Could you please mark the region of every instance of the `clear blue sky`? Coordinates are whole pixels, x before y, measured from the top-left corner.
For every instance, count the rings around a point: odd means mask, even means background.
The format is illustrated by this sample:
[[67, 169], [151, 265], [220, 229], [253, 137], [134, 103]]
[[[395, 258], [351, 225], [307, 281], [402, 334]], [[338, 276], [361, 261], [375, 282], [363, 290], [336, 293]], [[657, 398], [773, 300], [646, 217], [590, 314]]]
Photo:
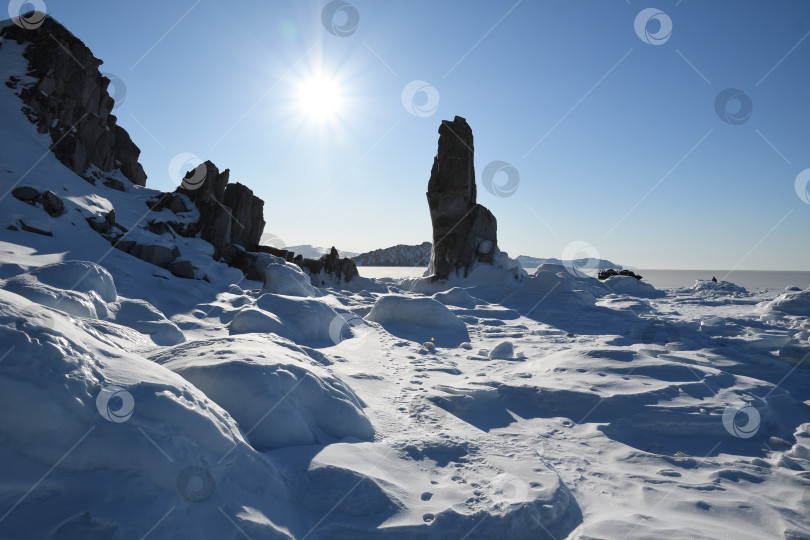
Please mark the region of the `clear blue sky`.
[[[360, 17], [356, 31], [342, 38], [327, 31], [321, 21], [325, 1], [201, 1], [46, 0], [48, 11], [83, 40], [127, 88], [124, 102], [114, 111], [140, 147], [149, 186], [171, 191], [168, 167], [175, 155], [186, 152], [211, 160], [265, 200], [266, 229], [290, 245], [306, 243], [359, 251], [430, 239], [431, 229], [425, 193], [441, 120], [464, 115], [474, 131], [479, 200], [498, 217], [500, 246], [510, 253], [559, 258], [570, 241], [588, 241], [607, 259], [643, 268], [789, 269], [810, 270], [810, 206], [795, 193], [794, 180], [810, 163], [810, 1], [574, 1], [350, 1]], [[301, 83], [319, 74], [334, 81], [341, 96], [329, 118], [315, 119], [300, 107]], [[521, 179], [513, 197], [496, 197], [480, 185], [485, 166], [496, 159], [513, 164]], [[738, 126], [722, 121], [715, 109], [715, 97], [728, 87], [742, 90], [754, 104], [750, 117]], [[414, 79], [431, 83], [440, 97], [435, 114], [422, 117], [408, 113], [400, 95]], [[638, 13], [652, 5], [673, 23], [670, 38], [658, 45], [644, 42], [633, 26]], [[642, 37], [660, 35], [659, 18], [642, 27]], [[732, 100], [727, 109], [733, 117], [740, 102]], [[335, 16], [337, 26], [345, 24], [345, 10]]]

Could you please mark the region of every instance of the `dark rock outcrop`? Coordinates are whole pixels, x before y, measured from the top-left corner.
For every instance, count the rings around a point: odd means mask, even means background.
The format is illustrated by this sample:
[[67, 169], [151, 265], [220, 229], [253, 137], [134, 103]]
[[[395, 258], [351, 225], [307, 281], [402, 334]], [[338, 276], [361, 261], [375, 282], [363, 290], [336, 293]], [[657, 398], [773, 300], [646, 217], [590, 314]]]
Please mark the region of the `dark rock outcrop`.
[[93, 165], [102, 171], [112, 173], [117, 169], [134, 184], [145, 186], [146, 175], [138, 160], [140, 151], [123, 128], [117, 125], [117, 119], [111, 112], [115, 101], [107, 92], [110, 81], [99, 72], [98, 67], [102, 64], [82, 42], [51, 17], [46, 17], [40, 28], [31, 31], [12, 24], [0, 29], [0, 37], [26, 44], [24, 55], [28, 61], [28, 74], [37, 80], [32, 84], [9, 81], [17, 90], [25, 105], [24, 111], [41, 133], [49, 133], [54, 144], [53, 152], [62, 163], [84, 178]]
[[453, 121], [443, 121], [439, 129], [438, 151], [434, 161], [428, 186], [427, 196], [433, 228], [433, 247], [429, 267], [429, 271], [435, 279], [446, 279], [453, 271], [465, 276], [475, 261], [490, 263], [497, 250], [497, 222], [494, 216], [488, 209], [476, 203], [477, 194], [475, 181], [473, 133], [465, 118], [456, 116]]
[[21, 186], [16, 188], [12, 192], [12, 196], [22, 201], [34, 206], [39, 205], [52, 217], [58, 217], [66, 212], [64, 203], [56, 194], [49, 190], [42, 192], [30, 186]]
[[364, 253], [351, 257], [354, 262], [359, 266], [391, 266], [414, 267], [423, 266], [427, 265], [430, 259], [432, 251], [432, 246], [431, 242], [424, 242], [419, 245], [398, 245], [387, 248], [379, 249]]
[[[248, 250], [254, 250], [257, 246], [265, 225], [263, 215], [264, 201], [253, 194], [252, 190], [239, 183], [228, 184], [230, 172], [227, 168], [222, 173], [211, 161], [207, 161], [186, 174], [186, 179], [203, 177], [203, 180], [196, 179], [193, 184], [183, 183], [175, 192], [186, 195], [197, 207], [200, 213], [197, 230], [185, 231], [185, 236], [199, 233], [199, 237], [211, 243], [215, 249], [215, 257], [222, 257], [223, 249], [230, 244], [237, 244]], [[186, 189], [186, 185], [193, 185], [196, 189]]]

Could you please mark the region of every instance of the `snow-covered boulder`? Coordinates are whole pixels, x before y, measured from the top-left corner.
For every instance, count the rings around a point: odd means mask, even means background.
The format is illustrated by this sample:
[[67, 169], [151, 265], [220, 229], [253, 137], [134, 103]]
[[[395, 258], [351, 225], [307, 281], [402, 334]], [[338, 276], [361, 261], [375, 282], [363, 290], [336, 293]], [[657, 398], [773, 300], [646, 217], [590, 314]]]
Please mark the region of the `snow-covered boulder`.
[[408, 324], [455, 330], [466, 330], [466, 325], [443, 304], [432, 298], [411, 297], [391, 295], [387, 295], [379, 298], [365, 319], [371, 321], [376, 322], [382, 325], [391, 324]]
[[657, 289], [651, 285], [631, 276], [622, 276], [619, 275], [610, 277], [603, 282], [604, 286], [613, 293], [643, 298], [656, 298], [665, 296], [666, 293]]
[[110, 318], [118, 324], [132, 328], [143, 334], [149, 335], [155, 344], [166, 346], [174, 345], [185, 341], [185, 336], [176, 324], [166, 318], [164, 314], [147, 301], [138, 299], [124, 299], [110, 306]]
[[475, 299], [464, 289], [459, 287], [453, 287], [447, 291], [434, 294], [433, 298], [443, 304], [461, 307], [470, 308], [475, 307], [477, 303]]
[[749, 292], [744, 288], [728, 281], [696, 280], [695, 284], [689, 289], [694, 293], [701, 296], [732, 296], [737, 297], [748, 296]]
[[263, 290], [270, 293], [293, 296], [308, 297], [317, 296], [317, 292], [311, 284], [309, 276], [298, 266], [273, 255], [265, 253], [257, 253], [254, 265], [258, 268], [263, 268], [264, 282]]
[[[83, 321], [53, 310], [47, 328], [19, 308], [19, 296], [0, 289], [0, 342], [11, 350], [4, 356], [0, 373], [0, 408], [9, 414], [0, 414], [0, 430], [4, 500], [9, 502], [3, 525], [3, 538], [130, 538], [144, 536], [144, 517], [155, 523], [174, 505], [182, 505], [188, 521], [183, 524], [183, 538], [226, 537], [233, 525], [211, 523], [205, 518], [230, 501], [223, 493], [266, 489], [270, 501], [286, 496], [286, 485], [275, 467], [251, 447], [230, 415], [182, 377], [138, 355], [96, 338], [89, 325], [97, 321]], [[127, 504], [110, 504], [111, 487], [126, 498]], [[44, 484], [34, 485], [28, 478], [45, 480]]]
[[255, 307], [242, 309], [234, 318], [229, 327], [231, 334], [238, 334], [250, 332], [272, 332], [296, 342], [317, 346], [330, 346], [334, 344], [330, 331], [330, 326], [340, 315], [331, 307], [320, 299], [305, 298], [267, 293], [262, 295], [256, 302]]
[[768, 304], [768, 310], [780, 312], [792, 315], [805, 316], [810, 316], [810, 289], [805, 290], [791, 291], [786, 292], [780, 295]]
[[42, 266], [10, 278], [3, 284], [3, 288], [16, 293], [34, 302], [70, 313], [76, 316], [94, 318], [105, 318], [107, 314], [106, 303], [117, 300], [117, 291], [111, 275], [102, 267], [92, 262], [80, 261], [72, 261]]
[[[362, 403], [345, 383], [314, 364], [305, 354], [265, 339], [243, 338], [225, 338], [182, 345], [152, 358], [188, 380], [229, 413], [239, 424], [254, 448], [265, 450], [291, 446], [331, 442], [343, 438], [372, 439], [374, 432], [372, 425], [362, 410]], [[222, 355], [218, 353], [226, 349], [232, 354]]]
[[455, 346], [470, 339], [465, 323], [443, 304], [433, 298], [390, 295], [386, 295], [379, 298], [364, 319], [381, 324], [387, 331], [393, 334], [422, 343], [428, 338], [435, 338], [436, 346]]

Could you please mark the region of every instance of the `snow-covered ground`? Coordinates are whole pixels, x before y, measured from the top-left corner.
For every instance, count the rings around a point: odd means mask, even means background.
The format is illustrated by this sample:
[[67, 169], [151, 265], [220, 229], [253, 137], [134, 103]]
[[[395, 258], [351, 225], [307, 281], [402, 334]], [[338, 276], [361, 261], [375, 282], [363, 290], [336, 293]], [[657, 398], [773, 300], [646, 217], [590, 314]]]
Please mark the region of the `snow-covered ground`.
[[[600, 281], [574, 274], [561, 265], [544, 264], [530, 275], [501, 260], [501, 268], [479, 265], [468, 278], [435, 284], [421, 278], [356, 279], [341, 288], [313, 288], [298, 268], [270, 258], [266, 283], [244, 280], [240, 272], [210, 259], [210, 245], [196, 239], [172, 239], [209, 281], [182, 279], [114, 248], [91, 229], [85, 219], [115, 209], [118, 222], [135, 231], [156, 191], [127, 185], [127, 193], [89, 184], [61, 165], [48, 150], [50, 142], [28, 122], [12, 89], [0, 86], [0, 181], [4, 192], [20, 184], [54, 191], [65, 203], [68, 213], [56, 218], [7, 194], [0, 201], [0, 538], [548, 538], [810, 538], [810, 320], [810, 291], [751, 292], [729, 283], [697, 282], [693, 288], [659, 291], [631, 278]], [[24, 68], [3, 54], [2, 79]], [[49, 229], [50, 237], [18, 229], [25, 220]]]

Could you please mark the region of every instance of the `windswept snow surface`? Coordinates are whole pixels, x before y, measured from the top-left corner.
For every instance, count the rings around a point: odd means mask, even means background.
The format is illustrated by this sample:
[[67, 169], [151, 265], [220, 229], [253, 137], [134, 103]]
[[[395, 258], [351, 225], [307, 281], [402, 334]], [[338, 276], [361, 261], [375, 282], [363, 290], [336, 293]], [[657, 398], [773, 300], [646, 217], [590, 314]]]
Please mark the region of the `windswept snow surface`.
[[[192, 260], [204, 279], [185, 280], [111, 247], [85, 221], [115, 208], [117, 221], [140, 236], [153, 234], [138, 226], [155, 191], [127, 184], [127, 192], [91, 185], [62, 166], [47, 150], [51, 142], [19, 114], [20, 102], [11, 89], [0, 84], [0, 182], [6, 191], [19, 184], [52, 191], [64, 200], [68, 213], [56, 218], [7, 194], [0, 198], [0, 492], [0, 538], [168, 538], [375, 539], [810, 538], [810, 378], [806, 367], [810, 352], [807, 291], [788, 291], [779, 297], [722, 283], [654, 292], [639, 282], [611, 288], [586, 275], [572, 275], [562, 264], [546, 263], [529, 275], [500, 253], [497, 267], [481, 265], [449, 281], [360, 279], [326, 288], [310, 287], [296, 270], [277, 263], [264, 283], [243, 280], [241, 272], [211, 259], [212, 246], [197, 239], [177, 239], [182, 256]], [[46, 222], [53, 237], [7, 228], [25, 220]], [[24, 75], [24, 61], [4, 53], [0, 76]]]

